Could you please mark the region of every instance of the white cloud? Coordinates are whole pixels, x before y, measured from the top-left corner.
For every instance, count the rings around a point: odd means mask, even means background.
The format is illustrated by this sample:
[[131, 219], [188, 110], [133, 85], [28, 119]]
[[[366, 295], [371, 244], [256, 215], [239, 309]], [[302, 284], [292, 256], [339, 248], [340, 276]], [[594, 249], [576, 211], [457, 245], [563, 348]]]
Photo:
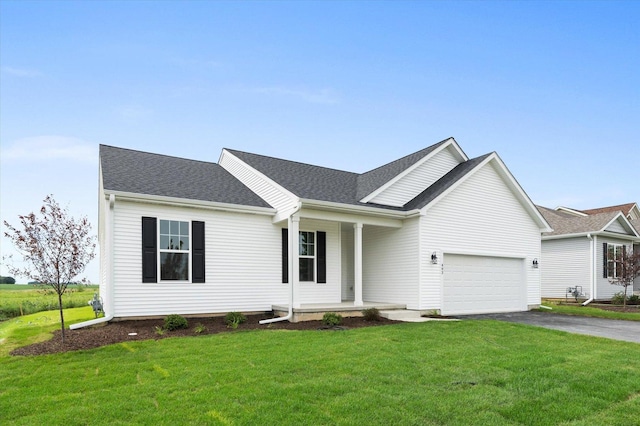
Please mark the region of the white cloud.
[[30, 77], [28, 78], [38, 77], [43, 75], [41, 71], [30, 69], [10, 67], [8, 66], [3, 66], [1, 69], [2, 72], [11, 75], [19, 77]]
[[91, 143], [78, 138], [50, 135], [45, 135], [20, 139], [13, 141], [7, 146], [3, 146], [0, 156], [3, 162], [10, 160], [44, 161], [59, 160], [69, 160], [79, 162], [89, 162], [93, 164], [97, 163], [97, 144]]
[[306, 102], [320, 104], [335, 104], [339, 102], [339, 97], [335, 90], [331, 89], [310, 90], [304, 89], [297, 89], [278, 86], [271, 87], [265, 87], [252, 90], [257, 93], [269, 95], [293, 97], [298, 98]]

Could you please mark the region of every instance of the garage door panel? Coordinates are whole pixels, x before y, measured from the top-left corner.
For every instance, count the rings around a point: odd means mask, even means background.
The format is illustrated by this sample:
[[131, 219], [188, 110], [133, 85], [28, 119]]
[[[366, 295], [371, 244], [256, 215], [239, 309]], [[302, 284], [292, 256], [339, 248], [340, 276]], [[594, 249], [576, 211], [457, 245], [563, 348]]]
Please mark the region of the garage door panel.
[[446, 315], [480, 313], [519, 311], [526, 310], [526, 292], [522, 259], [444, 254], [444, 280], [442, 313]]

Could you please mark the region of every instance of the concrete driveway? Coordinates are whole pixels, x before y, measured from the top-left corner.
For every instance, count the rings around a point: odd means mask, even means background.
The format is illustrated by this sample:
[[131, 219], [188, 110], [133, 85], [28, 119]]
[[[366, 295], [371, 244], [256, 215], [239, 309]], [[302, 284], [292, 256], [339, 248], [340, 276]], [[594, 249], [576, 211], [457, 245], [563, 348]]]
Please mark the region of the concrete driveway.
[[528, 311], [530, 312], [501, 313], [493, 314], [471, 315], [459, 316], [460, 319], [490, 319], [525, 324], [574, 333], [603, 337], [611, 339], [640, 343], [640, 321], [633, 321], [615, 320], [565, 315], [548, 312]]

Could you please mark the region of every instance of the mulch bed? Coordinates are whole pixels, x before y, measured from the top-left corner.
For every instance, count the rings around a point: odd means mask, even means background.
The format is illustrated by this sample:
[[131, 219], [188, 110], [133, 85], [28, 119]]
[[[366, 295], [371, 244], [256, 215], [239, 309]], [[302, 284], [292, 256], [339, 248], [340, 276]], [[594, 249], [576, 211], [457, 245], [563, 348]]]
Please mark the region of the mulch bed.
[[343, 318], [342, 323], [336, 327], [327, 327], [320, 321], [308, 321], [293, 323], [286, 321], [276, 322], [269, 325], [260, 325], [259, 321], [270, 317], [263, 315], [248, 315], [246, 322], [240, 325], [235, 330], [227, 327], [223, 317], [188, 318], [189, 328], [172, 331], [166, 331], [162, 334], [157, 333], [157, 328], [161, 328], [164, 323], [164, 319], [116, 321], [76, 330], [65, 330], [65, 343], [61, 341], [60, 330], [54, 331], [54, 337], [50, 340], [18, 348], [11, 352], [11, 355], [39, 355], [89, 349], [117, 343], [144, 340], [186, 336], [196, 336], [195, 328], [199, 323], [205, 326], [206, 330], [198, 334], [203, 335], [257, 329], [296, 330], [343, 330], [347, 329], [391, 324], [398, 322], [383, 318], [378, 321], [366, 321], [361, 317], [349, 317]]

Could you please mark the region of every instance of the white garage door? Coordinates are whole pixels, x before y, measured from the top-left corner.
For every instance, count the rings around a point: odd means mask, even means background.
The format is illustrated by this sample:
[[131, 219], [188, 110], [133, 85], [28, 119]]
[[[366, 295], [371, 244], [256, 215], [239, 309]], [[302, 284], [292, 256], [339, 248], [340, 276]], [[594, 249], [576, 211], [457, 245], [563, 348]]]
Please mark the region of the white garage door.
[[442, 315], [482, 313], [523, 311], [527, 310], [523, 263], [523, 259], [444, 254], [444, 281]]

